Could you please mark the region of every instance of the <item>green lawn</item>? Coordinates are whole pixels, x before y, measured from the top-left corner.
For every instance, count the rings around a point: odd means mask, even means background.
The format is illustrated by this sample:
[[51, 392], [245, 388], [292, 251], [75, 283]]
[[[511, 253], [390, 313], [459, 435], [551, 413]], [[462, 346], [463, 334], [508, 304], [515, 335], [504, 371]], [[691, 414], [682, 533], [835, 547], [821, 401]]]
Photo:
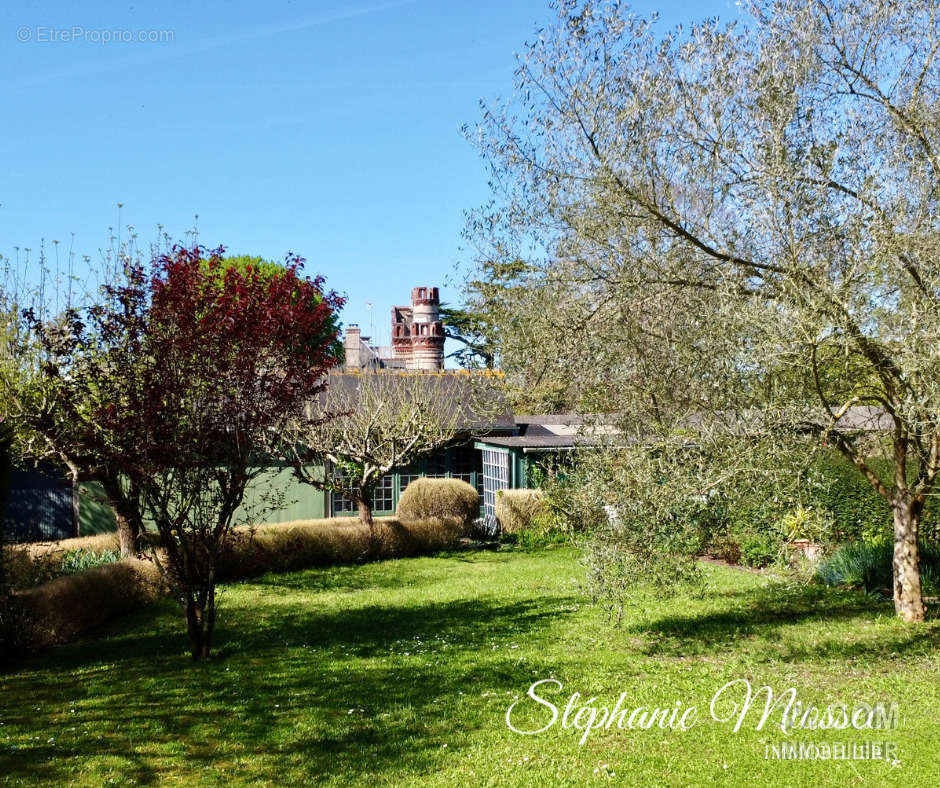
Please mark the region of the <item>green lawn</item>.
[[[891, 607], [863, 596], [785, 583], [754, 574], [710, 566], [706, 596], [662, 600], [638, 594], [617, 629], [579, 593], [580, 570], [571, 550], [480, 552], [271, 576], [225, 588], [216, 661], [196, 667], [188, 660], [175, 607], [167, 601], [116, 624], [108, 636], [49, 651], [0, 679], [0, 783], [122, 784], [533, 785], [620, 783], [631, 785], [937, 785], [940, 765], [940, 620], [909, 628], [895, 621]], [[787, 738], [776, 726], [754, 731], [754, 713], [739, 733], [709, 719], [709, 702], [719, 686], [740, 677], [782, 691], [794, 685], [801, 699], [816, 704], [897, 701], [901, 723], [896, 730], [797, 731]], [[629, 692], [628, 707], [696, 705], [699, 722], [689, 730], [596, 730], [581, 747], [580, 732], [557, 724], [541, 735], [516, 735], [505, 726], [506, 707], [534, 681], [551, 677], [562, 681], [565, 689], [548, 697], [562, 707], [573, 691], [612, 705], [621, 692]], [[899, 746], [899, 763], [865, 760], [767, 760], [764, 747], [788, 739], [819, 742], [891, 741]], [[530, 701], [513, 721], [537, 727], [550, 719], [551, 711]]]

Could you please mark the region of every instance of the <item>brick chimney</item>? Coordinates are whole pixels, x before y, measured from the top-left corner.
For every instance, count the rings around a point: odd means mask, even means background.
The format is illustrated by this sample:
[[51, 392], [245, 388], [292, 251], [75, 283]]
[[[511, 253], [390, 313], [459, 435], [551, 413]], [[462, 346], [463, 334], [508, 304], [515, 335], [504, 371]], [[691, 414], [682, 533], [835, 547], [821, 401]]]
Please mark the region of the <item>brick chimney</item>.
[[345, 360], [346, 367], [357, 369], [362, 367], [360, 327], [356, 324], [350, 324], [347, 328], [344, 342]]

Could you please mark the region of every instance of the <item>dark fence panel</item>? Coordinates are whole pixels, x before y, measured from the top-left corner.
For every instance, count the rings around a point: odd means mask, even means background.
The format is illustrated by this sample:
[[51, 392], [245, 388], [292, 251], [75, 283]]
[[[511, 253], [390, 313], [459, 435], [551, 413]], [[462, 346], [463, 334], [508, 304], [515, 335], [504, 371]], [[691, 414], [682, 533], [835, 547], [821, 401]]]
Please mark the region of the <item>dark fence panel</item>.
[[52, 541], [75, 536], [74, 506], [72, 486], [68, 481], [36, 471], [26, 471], [12, 473], [10, 488], [8, 492], [4, 526], [5, 538], [13, 542], [32, 541]]

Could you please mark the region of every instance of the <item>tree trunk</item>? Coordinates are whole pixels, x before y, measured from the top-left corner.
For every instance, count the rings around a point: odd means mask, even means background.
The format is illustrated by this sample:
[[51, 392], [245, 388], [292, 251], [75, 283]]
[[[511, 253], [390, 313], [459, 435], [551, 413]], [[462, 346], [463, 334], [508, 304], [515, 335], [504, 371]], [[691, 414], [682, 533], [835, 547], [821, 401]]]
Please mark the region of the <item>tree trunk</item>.
[[127, 516], [126, 512], [119, 508], [114, 508], [112, 503], [117, 524], [121, 556], [125, 558], [135, 556], [139, 550], [139, 528], [136, 523], [135, 518]]
[[375, 532], [374, 518], [372, 513], [371, 500], [372, 495], [371, 492], [357, 500], [360, 522], [369, 528], [369, 550], [367, 556], [374, 559], [378, 556], [378, 547]]
[[371, 505], [365, 498], [362, 498], [357, 501], [360, 521], [363, 525], [368, 526], [371, 530], [374, 526], [374, 522]]
[[904, 620], [910, 622], [922, 622], [926, 618], [922, 594], [919, 562], [918, 539], [919, 522], [922, 507], [908, 497], [899, 495], [893, 502], [894, 536], [893, 574], [894, 580], [894, 601], [897, 614]]
[[140, 515], [128, 501], [120, 487], [120, 482], [112, 479], [103, 481], [102, 484], [108, 497], [108, 501], [116, 519], [121, 556], [125, 558], [134, 556], [139, 552], [140, 528]]
[[194, 661], [201, 661], [209, 659], [214, 628], [215, 614], [215, 588], [213, 584], [204, 594], [192, 593], [187, 594], [186, 611], [187, 631], [191, 654]]

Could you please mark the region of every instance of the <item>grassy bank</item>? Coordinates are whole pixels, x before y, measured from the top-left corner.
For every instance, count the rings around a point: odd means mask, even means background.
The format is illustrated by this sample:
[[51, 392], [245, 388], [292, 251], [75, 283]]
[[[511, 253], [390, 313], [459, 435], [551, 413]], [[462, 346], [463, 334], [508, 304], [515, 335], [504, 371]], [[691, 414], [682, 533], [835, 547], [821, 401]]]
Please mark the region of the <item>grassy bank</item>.
[[[940, 621], [912, 628], [894, 621], [892, 608], [862, 595], [817, 587], [783, 585], [765, 576], [710, 566], [706, 596], [663, 601], [638, 593], [618, 630], [577, 591], [581, 571], [568, 548], [532, 552], [479, 552], [274, 575], [225, 587], [216, 661], [193, 667], [186, 654], [174, 605], [163, 600], [125, 620], [104, 640], [83, 641], [46, 652], [0, 680], [0, 781], [7, 783], [282, 784], [581, 785], [597, 782], [679, 785], [932, 785], [940, 739], [935, 710], [940, 707]], [[719, 686], [741, 677], [782, 690], [796, 686], [801, 699], [823, 706], [835, 702], [898, 702], [900, 727], [892, 731], [798, 731], [787, 738], [777, 727], [754, 731], [755, 717], [735, 735], [729, 725], [709, 721], [708, 704]], [[564, 683], [563, 691], [543, 694], [561, 707], [573, 691], [612, 704], [626, 691], [629, 706], [697, 705], [699, 722], [689, 730], [598, 730], [579, 746], [580, 731], [554, 726], [538, 736], [521, 736], [506, 729], [506, 708], [535, 681], [551, 676]], [[765, 759], [765, 746], [785, 740], [858, 743], [875, 740], [898, 744], [898, 761], [782, 761]], [[552, 715], [531, 702], [514, 719], [518, 727], [543, 725]]]

